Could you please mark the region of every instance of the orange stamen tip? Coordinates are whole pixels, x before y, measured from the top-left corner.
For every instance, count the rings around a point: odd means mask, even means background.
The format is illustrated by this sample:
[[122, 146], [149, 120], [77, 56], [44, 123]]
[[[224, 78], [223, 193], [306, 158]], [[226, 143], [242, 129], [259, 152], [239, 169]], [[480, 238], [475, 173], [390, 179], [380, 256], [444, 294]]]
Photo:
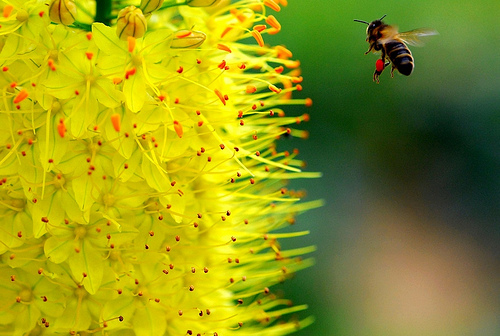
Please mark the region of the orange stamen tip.
[[88, 60], [91, 60], [92, 59], [94, 54], [91, 52], [87, 52], [85, 53]]
[[18, 85], [17, 84], [16, 82], [12, 82], [9, 86], [12, 88], [14, 88]]
[[214, 92], [218, 97], [225, 106], [226, 104], [226, 100], [221, 92], [217, 89], [215, 89]]
[[259, 24], [261, 25], [255, 25], [253, 28], [253, 29], [258, 31], [261, 32], [267, 28], [267, 26], [263, 24]]
[[303, 77], [301, 76], [297, 76], [299, 77], [294, 77], [292, 78], [292, 82], [296, 84], [301, 83], [303, 81]]
[[270, 84], [269, 87], [270, 90], [276, 93], [280, 93], [281, 91], [281, 89], [272, 84]]
[[136, 73], [136, 68], [131, 68], [133, 69], [128, 70], [125, 75], [125, 79], [130, 79], [128, 78]]
[[226, 27], [222, 34], [221, 33], [221, 38], [222, 38], [234, 28], [232, 27]]
[[300, 65], [300, 61], [296, 60], [297, 61], [288, 60], [285, 64], [286, 67], [291, 69], [298, 68]]
[[219, 68], [222, 70], [224, 70], [226, 66], [226, 61], [224, 60], [218, 65], [218, 69]]
[[265, 22], [275, 29], [279, 31], [280, 29], [281, 31], [281, 25], [277, 19], [272, 15], [270, 15], [266, 18]]
[[296, 90], [298, 91], [302, 91], [303, 89], [302, 85], [298, 84], [296, 86]]
[[232, 52], [230, 48], [227, 46], [223, 44], [218, 44], [217, 47], [220, 50], [225, 51], [229, 53], [231, 53]]
[[274, 67], [275, 72], [279, 74], [280, 74], [284, 71], [284, 67], [283, 66], [279, 66], [275, 68]]
[[120, 131], [121, 122], [121, 118], [119, 114], [117, 113], [115, 113], [110, 116], [113, 127], [117, 133], [118, 132]]
[[268, 30], [268, 34], [270, 35], [274, 35], [278, 34], [281, 30], [280, 29], [272, 28]]
[[14, 7], [11, 5], [6, 5], [3, 9], [3, 17], [5, 18], [9, 17]]
[[131, 54], [134, 50], [136, 45], [136, 41], [135, 37], [131, 36], [128, 36], [127, 39], [128, 46], [128, 50]]
[[283, 46], [276, 46], [275, 49], [277, 52], [277, 54], [278, 58], [283, 59], [287, 59], [292, 57], [293, 56], [292, 52]]
[[278, 12], [282, 9], [280, 7], [275, 1], [271, 0], [264, 0], [264, 5], [274, 10], [274, 11]]
[[246, 89], [246, 93], [250, 93], [249, 94], [253, 93], [257, 91], [257, 88], [253, 85], [247, 85]]
[[93, 39], [92, 38], [92, 34], [93, 33], [90, 32], [86, 33], [86, 38], [89, 40]]
[[66, 128], [63, 120], [61, 119], [58, 125], [57, 126], [58, 134], [63, 138], [65, 136]]
[[180, 67], [175, 71], [178, 72], [180, 75], [182, 73], [184, 69], [183, 68], [182, 66], [178, 66]]
[[24, 89], [22, 89], [16, 96], [13, 101], [14, 104], [17, 104], [21, 102], [29, 96], [28, 91]]
[[311, 98], [306, 98], [305, 101], [305, 106], [308, 107], [312, 106], [313, 102]]
[[179, 138], [182, 138], [183, 133], [183, 129], [181, 124], [176, 120], [174, 120], [174, 129]]
[[263, 38], [259, 31], [255, 30], [252, 30], [251, 34], [255, 39], [261, 48], [262, 46], [263, 48], [264, 44]]
[[114, 77], [116, 78], [113, 78], [113, 83], [116, 85], [121, 83], [122, 81], [122, 79], [118, 77]]

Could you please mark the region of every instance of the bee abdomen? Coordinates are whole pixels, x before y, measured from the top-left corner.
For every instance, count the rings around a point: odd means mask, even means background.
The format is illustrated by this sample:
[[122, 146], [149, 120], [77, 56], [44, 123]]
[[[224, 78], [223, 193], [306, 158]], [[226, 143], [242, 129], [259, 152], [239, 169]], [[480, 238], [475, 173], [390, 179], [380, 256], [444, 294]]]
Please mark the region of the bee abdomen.
[[404, 43], [397, 41], [392, 41], [385, 44], [387, 54], [393, 65], [400, 73], [407, 76], [411, 74], [413, 70], [414, 65], [414, 61], [410, 51]]

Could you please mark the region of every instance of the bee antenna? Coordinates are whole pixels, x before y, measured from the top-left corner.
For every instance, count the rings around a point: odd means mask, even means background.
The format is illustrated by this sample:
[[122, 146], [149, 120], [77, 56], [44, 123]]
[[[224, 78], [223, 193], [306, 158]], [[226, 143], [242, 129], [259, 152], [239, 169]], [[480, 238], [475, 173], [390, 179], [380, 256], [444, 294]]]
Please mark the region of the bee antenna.
[[386, 14], [382, 16], [379, 20], [381, 21], [383, 19], [388, 15]]
[[359, 22], [364, 23], [368, 25], [369, 25], [369, 22], [361, 20], [354, 19], [355, 22]]

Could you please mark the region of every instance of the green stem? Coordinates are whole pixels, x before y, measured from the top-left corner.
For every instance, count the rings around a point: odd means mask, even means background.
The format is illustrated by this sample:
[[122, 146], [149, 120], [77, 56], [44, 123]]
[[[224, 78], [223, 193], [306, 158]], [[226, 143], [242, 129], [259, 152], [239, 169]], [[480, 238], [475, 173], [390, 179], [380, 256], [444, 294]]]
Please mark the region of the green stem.
[[96, 13], [94, 21], [104, 23], [104, 24], [109, 26], [111, 22], [111, 14], [112, 6], [111, 1], [113, 0], [96, 0]]

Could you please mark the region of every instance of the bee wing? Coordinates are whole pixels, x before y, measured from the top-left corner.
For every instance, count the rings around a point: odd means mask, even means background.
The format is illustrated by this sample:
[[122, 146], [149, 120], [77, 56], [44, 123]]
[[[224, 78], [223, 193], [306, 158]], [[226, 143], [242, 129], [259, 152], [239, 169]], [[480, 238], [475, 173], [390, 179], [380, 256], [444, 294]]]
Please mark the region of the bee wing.
[[412, 31], [403, 32], [398, 34], [397, 37], [401, 39], [406, 43], [410, 45], [417, 46], [423, 46], [424, 44], [420, 37], [425, 36], [436, 35], [439, 33], [438, 32], [432, 29], [426, 28], [419, 28], [421, 29], [410, 30]]

